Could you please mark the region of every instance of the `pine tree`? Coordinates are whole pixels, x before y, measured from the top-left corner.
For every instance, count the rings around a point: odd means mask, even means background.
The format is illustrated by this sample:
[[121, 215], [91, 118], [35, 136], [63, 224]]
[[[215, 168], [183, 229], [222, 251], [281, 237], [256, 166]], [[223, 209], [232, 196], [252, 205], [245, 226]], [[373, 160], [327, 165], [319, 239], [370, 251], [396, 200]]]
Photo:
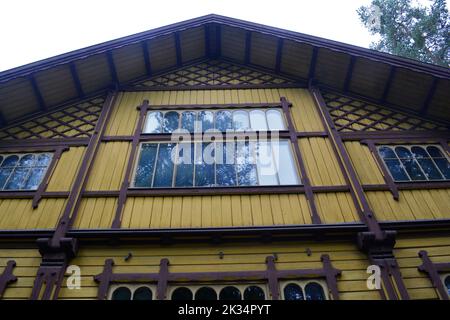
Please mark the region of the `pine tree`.
[[372, 43], [369, 48], [426, 62], [445, 66], [449, 66], [450, 60], [450, 28], [449, 15], [446, 3], [446, 0], [429, 0], [430, 4], [427, 6], [421, 5], [410, 0], [372, 0], [371, 5], [360, 7], [357, 12], [361, 21], [372, 34], [380, 36], [380, 40]]

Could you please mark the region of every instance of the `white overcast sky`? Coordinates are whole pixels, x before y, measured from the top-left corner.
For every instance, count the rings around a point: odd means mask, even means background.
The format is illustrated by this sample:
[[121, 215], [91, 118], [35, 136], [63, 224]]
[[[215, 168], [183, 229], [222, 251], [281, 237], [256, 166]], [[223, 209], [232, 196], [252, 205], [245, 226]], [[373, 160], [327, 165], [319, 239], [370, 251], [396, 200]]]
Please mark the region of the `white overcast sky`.
[[335, 40], [364, 47], [368, 47], [373, 38], [360, 23], [356, 11], [358, 7], [370, 3], [370, 0], [220, 0], [187, 0], [183, 1], [165, 0], [128, 0], [124, 1], [110, 0], [27, 0], [0, 0], [0, 71], [5, 70], [70, 51], [169, 24], [212, 13], [250, 21]]

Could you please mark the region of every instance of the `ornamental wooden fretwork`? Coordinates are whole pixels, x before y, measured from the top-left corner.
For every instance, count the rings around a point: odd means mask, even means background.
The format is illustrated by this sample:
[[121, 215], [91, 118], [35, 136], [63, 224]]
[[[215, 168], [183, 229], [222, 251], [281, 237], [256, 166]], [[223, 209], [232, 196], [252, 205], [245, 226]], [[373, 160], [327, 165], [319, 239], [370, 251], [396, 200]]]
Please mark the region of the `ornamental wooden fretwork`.
[[211, 60], [212, 61], [203, 62], [193, 65], [181, 68], [175, 71], [171, 72], [145, 80], [136, 83], [132, 86], [140, 88], [155, 87], [161, 87], [194, 86], [249, 85], [278, 84], [290, 84], [295, 82], [292, 80], [260, 71], [236, 65], [225, 61]]
[[428, 251], [422, 250], [418, 254], [422, 261], [422, 264], [417, 269], [422, 272], [427, 273], [434, 287], [438, 291], [439, 297], [443, 300], [450, 300], [449, 294], [442, 281], [440, 277], [440, 273], [446, 273], [450, 272], [450, 262], [444, 263], [437, 263], [433, 262], [428, 255]]
[[104, 97], [97, 97], [86, 101], [40, 115], [34, 118], [0, 130], [0, 140], [32, 139], [71, 138], [85, 138], [90, 137], [93, 132], [101, 111], [104, 101]]
[[323, 96], [330, 114], [338, 131], [346, 132], [361, 131], [392, 131], [417, 130], [421, 131], [436, 130], [448, 130], [447, 126], [428, 120], [385, 108], [369, 103], [349, 97], [327, 92], [323, 92]]
[[13, 274], [13, 270], [16, 266], [16, 262], [13, 260], [9, 260], [6, 266], [3, 271], [0, 275], [0, 298], [2, 297], [5, 291], [7, 286], [12, 283], [17, 281], [17, 277]]

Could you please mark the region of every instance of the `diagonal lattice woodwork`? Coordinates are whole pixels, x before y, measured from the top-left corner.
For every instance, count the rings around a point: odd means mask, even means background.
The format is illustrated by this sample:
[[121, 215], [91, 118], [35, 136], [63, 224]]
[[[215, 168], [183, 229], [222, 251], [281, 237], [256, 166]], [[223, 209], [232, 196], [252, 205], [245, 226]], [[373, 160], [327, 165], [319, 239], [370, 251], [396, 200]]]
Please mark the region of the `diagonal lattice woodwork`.
[[324, 91], [323, 96], [325, 101], [337, 129], [342, 132], [363, 131], [388, 131], [392, 130], [396, 131], [409, 130], [448, 130], [447, 126], [415, 116], [413, 116], [383, 107], [345, 96], [346, 97]]
[[270, 84], [279, 84], [294, 83], [294, 81], [280, 76], [262, 72], [239, 66], [223, 61], [211, 60], [206, 62], [202, 62], [191, 66], [185, 67], [169, 73], [135, 83], [134, 87], [144, 87], [167, 86], [171, 87], [176, 86], [229, 85], [247, 85]]
[[104, 101], [104, 97], [97, 97], [87, 101], [43, 114], [34, 118], [23, 122], [0, 130], [0, 140], [23, 139], [58, 138], [81, 138], [90, 137], [98, 120], [102, 106]]

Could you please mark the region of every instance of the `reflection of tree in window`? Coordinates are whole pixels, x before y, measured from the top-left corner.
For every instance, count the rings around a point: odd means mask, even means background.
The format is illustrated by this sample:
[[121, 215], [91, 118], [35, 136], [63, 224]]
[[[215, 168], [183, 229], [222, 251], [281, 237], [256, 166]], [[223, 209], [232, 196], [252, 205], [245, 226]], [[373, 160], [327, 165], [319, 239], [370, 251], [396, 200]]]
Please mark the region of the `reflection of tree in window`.
[[426, 150], [421, 147], [420, 147], [415, 146], [411, 148], [412, 155], [413, 154], [426, 176], [429, 180], [442, 180], [443, 178], [442, 174], [439, 171], [436, 167], [433, 161], [430, 157], [426, 151]]
[[236, 173], [235, 169], [234, 160], [236, 144], [232, 140], [224, 143], [216, 143], [216, 156], [217, 160], [216, 169], [216, 182], [218, 186], [236, 186]]
[[265, 300], [265, 296], [264, 292], [260, 287], [256, 286], [250, 286], [246, 288], [244, 292], [244, 300]]
[[194, 144], [190, 143], [180, 143], [178, 146], [178, 158], [176, 171], [175, 186], [178, 187], [193, 187], [194, 161]]
[[154, 169], [155, 159], [156, 159], [158, 144], [153, 144], [147, 143], [142, 145], [140, 155], [136, 171], [134, 185], [136, 187], [151, 187], [152, 179]]
[[233, 129], [233, 125], [232, 114], [230, 111], [218, 111], [216, 114], [216, 129], [222, 132]]
[[303, 292], [300, 286], [296, 284], [292, 283], [290, 283], [284, 287], [284, 299], [287, 300], [304, 300]]
[[133, 300], [152, 300], [152, 291], [147, 287], [140, 287], [134, 292], [133, 296]]
[[445, 279], [445, 285], [447, 289], [447, 291], [450, 297], [450, 276], [447, 276]]
[[438, 168], [445, 178], [446, 179], [450, 179], [450, 163], [441, 151], [440, 149], [434, 146], [428, 146], [427, 149], [428, 152], [433, 159]]
[[201, 120], [201, 131], [204, 132], [207, 130], [214, 129], [214, 113], [210, 111], [201, 111], [200, 113], [199, 111], [198, 117], [199, 123]]
[[236, 287], [232, 286], [227, 286], [221, 290], [219, 296], [219, 300], [241, 300], [241, 294], [239, 290]]
[[156, 165], [155, 175], [153, 185], [155, 187], [171, 187], [172, 183], [174, 163], [172, 160], [172, 151], [176, 144], [160, 144], [159, 148], [158, 157]]
[[195, 148], [195, 186], [215, 186], [214, 161], [214, 143], [196, 143]]
[[194, 132], [194, 128], [196, 116], [196, 113], [192, 111], [186, 111], [182, 113], [181, 122], [181, 128], [186, 130], [190, 132]]
[[151, 112], [147, 114], [146, 124], [144, 129], [144, 133], [161, 133], [162, 131], [161, 127], [162, 119], [163, 117], [161, 112]]
[[403, 147], [397, 147], [396, 146], [395, 151], [398, 157], [401, 161], [408, 174], [412, 180], [426, 180], [425, 176], [418, 165], [412, 154], [407, 148]]
[[325, 297], [322, 286], [317, 283], [313, 282], [309, 283], [308, 283], [305, 288], [306, 300], [325, 300]]
[[198, 289], [195, 294], [195, 300], [217, 300], [217, 294], [215, 290], [209, 287], [202, 287]]
[[172, 111], [165, 113], [163, 121], [163, 132], [166, 133], [171, 133], [179, 127], [179, 116], [178, 112]]
[[247, 112], [242, 110], [238, 110], [233, 112], [233, 125], [235, 130], [240, 131], [248, 130], [249, 128], [249, 117]]
[[284, 130], [286, 129], [281, 112], [278, 110], [271, 109], [266, 112], [267, 117], [267, 121], [269, 128], [269, 130]]
[[191, 300], [193, 299], [193, 295], [191, 290], [185, 287], [179, 287], [173, 291], [171, 298], [173, 300]]
[[120, 287], [116, 289], [115, 289], [112, 296], [112, 300], [131, 300], [131, 290], [126, 287]]
[[236, 164], [238, 179], [238, 184], [241, 186], [248, 186], [257, 185], [257, 177], [256, 166], [254, 158], [254, 154], [255, 142], [243, 141], [237, 141], [237, 149]]
[[402, 165], [394, 152], [391, 148], [387, 147], [382, 147], [378, 149], [380, 155], [383, 160], [388, 168], [392, 176], [395, 181], [408, 181], [409, 179]]

